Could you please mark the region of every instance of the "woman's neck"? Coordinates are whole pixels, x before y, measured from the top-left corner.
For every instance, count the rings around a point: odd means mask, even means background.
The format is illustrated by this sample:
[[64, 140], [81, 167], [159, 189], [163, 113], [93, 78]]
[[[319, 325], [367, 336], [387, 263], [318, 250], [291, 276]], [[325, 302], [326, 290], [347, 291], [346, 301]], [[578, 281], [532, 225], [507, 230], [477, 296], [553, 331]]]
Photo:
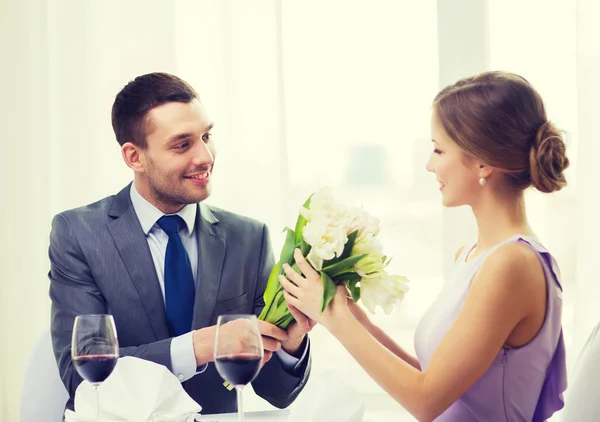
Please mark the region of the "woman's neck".
[[483, 198], [480, 202], [472, 206], [473, 211], [477, 223], [478, 233], [477, 245], [476, 249], [478, 254], [486, 250], [516, 234], [521, 234], [529, 236], [535, 236], [527, 220], [525, 203], [523, 193], [516, 195], [512, 194], [502, 195], [494, 195], [490, 192], [488, 196]]

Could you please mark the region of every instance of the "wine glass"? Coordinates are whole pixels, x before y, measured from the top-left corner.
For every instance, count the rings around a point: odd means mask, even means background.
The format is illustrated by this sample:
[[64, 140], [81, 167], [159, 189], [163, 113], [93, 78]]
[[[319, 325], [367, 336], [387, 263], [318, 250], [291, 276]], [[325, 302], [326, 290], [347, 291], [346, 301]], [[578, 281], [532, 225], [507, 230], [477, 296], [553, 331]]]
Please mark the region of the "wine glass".
[[258, 325], [258, 321], [255, 315], [222, 315], [218, 317], [215, 342], [214, 357], [216, 368], [223, 379], [235, 387], [236, 391], [238, 408], [238, 422], [243, 422], [242, 388], [252, 381], [258, 374], [262, 365], [264, 354], [262, 338]]
[[98, 386], [114, 371], [119, 355], [119, 349], [116, 329], [112, 315], [80, 315], [75, 318], [72, 336], [71, 354], [73, 363], [80, 376], [92, 384], [96, 393], [96, 420], [99, 420], [99, 399]]

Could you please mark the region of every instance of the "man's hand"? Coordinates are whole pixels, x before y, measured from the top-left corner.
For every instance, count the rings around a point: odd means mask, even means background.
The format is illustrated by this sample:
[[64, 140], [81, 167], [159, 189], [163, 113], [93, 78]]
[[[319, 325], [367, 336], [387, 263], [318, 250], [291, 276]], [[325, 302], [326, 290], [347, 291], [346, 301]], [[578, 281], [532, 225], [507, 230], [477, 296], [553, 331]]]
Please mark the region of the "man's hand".
[[211, 326], [193, 331], [192, 337], [194, 352], [196, 359], [196, 366], [199, 367], [214, 360], [214, 349], [216, 330], [216, 326]]
[[311, 331], [316, 324], [316, 322], [306, 316], [296, 308], [289, 304], [288, 305], [288, 309], [296, 321], [295, 323], [290, 324], [287, 330], [288, 340], [282, 342], [282, 348], [289, 354], [298, 358], [300, 353], [299, 349], [307, 333]]
[[288, 340], [288, 335], [285, 331], [266, 321], [258, 320], [258, 324], [259, 330], [262, 336], [263, 345], [265, 352], [274, 352], [280, 349], [283, 342]]
[[[214, 360], [213, 352], [214, 350], [216, 331], [216, 326], [212, 326], [199, 329], [194, 331], [192, 335], [195, 356], [197, 367]], [[271, 359], [272, 353], [280, 349], [282, 341], [288, 341], [288, 333], [272, 324], [262, 321], [258, 321], [258, 326], [262, 339], [264, 351], [264, 363]], [[247, 321], [241, 320], [234, 320], [221, 326], [221, 334], [232, 344], [228, 347], [234, 354], [237, 347], [242, 353], [244, 343], [248, 342], [249, 331], [246, 325]]]
[[259, 329], [262, 335], [262, 338], [264, 350], [263, 367], [272, 357], [273, 353], [281, 347], [283, 341], [287, 341], [288, 335], [287, 333], [274, 325], [264, 321], [258, 320]]

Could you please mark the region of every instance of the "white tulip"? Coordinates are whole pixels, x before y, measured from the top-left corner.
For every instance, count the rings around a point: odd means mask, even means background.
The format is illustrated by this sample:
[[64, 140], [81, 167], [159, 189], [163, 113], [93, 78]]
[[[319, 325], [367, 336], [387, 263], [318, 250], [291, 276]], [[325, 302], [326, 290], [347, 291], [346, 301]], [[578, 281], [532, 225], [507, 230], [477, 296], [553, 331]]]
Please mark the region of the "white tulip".
[[313, 194], [310, 205], [310, 209], [301, 208], [300, 213], [307, 219], [307, 223], [303, 230], [302, 235], [305, 242], [312, 247], [307, 257], [307, 259], [315, 269], [320, 270], [324, 260], [329, 260], [339, 256], [343, 253], [344, 247], [348, 240], [347, 235], [347, 211], [346, 207], [340, 204], [336, 203], [329, 188], [323, 188]]
[[386, 265], [383, 261], [383, 255], [379, 254], [373, 254], [367, 256], [359, 261], [354, 265], [354, 271], [359, 274], [363, 278], [369, 278], [376, 277], [384, 270]]
[[306, 243], [311, 246], [311, 257], [317, 256], [323, 260], [329, 260], [339, 256], [343, 253], [344, 247], [348, 239], [346, 235], [345, 227], [339, 228], [328, 219], [324, 219], [318, 218], [311, 221], [303, 228], [303, 237]]
[[300, 214], [309, 222], [315, 219], [325, 219], [330, 221], [329, 225], [335, 225], [341, 228], [342, 226], [346, 227], [348, 210], [344, 205], [336, 203], [334, 199], [330, 188], [326, 187], [319, 190], [312, 195], [309, 209], [302, 207], [300, 209]]
[[354, 244], [351, 254], [351, 256], [366, 254], [368, 255], [356, 263], [353, 270], [362, 277], [368, 277], [372, 274], [377, 274], [381, 272], [385, 269], [386, 265], [382, 251], [383, 249], [382, 245], [378, 238], [370, 234], [366, 234]]
[[348, 213], [348, 232], [350, 233], [356, 230], [358, 231], [357, 236], [357, 240], [367, 235], [376, 236], [378, 235], [380, 231], [379, 220], [363, 210], [357, 208], [353, 208]]
[[375, 313], [375, 308], [380, 305], [386, 314], [390, 313], [396, 303], [400, 301], [408, 290], [408, 279], [401, 276], [390, 275], [383, 271], [377, 275], [361, 279], [360, 284], [360, 290], [361, 300], [371, 313]]
[[382, 244], [378, 238], [370, 234], [365, 234], [359, 239], [354, 243], [352, 250], [351, 255], [356, 255], [367, 254], [371, 255], [376, 254], [382, 254], [383, 248]]

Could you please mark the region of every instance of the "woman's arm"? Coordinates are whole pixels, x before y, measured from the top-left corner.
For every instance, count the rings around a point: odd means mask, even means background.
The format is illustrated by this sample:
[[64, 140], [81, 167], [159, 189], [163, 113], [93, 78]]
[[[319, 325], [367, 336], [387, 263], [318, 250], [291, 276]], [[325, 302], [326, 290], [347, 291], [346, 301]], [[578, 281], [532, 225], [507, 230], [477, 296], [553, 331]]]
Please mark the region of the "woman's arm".
[[530, 315], [539, 288], [545, 289], [545, 277], [537, 255], [527, 246], [517, 243], [512, 243], [502, 247], [488, 257], [473, 281], [460, 313], [436, 349], [426, 370], [421, 372], [397, 356], [377, 341], [352, 315], [347, 306], [345, 289], [339, 288], [338, 293], [326, 311], [321, 315], [322, 286], [317, 273], [304, 262], [302, 267], [298, 261], [303, 259], [296, 254], [296, 261], [307, 278], [292, 275], [293, 269], [285, 274], [295, 283], [290, 283], [284, 276], [281, 280], [286, 290], [286, 300], [312, 318], [322, 323], [339, 340], [371, 377], [414, 416], [421, 421], [429, 421], [438, 416], [471, 387], [488, 369], [516, 326]]
[[371, 321], [365, 311], [359, 305], [355, 303], [349, 297], [348, 302], [348, 307], [352, 314], [361, 325], [365, 329], [381, 344], [394, 354], [413, 367], [418, 370], [422, 370], [420, 364], [417, 358], [404, 350], [401, 346], [380, 328]]

